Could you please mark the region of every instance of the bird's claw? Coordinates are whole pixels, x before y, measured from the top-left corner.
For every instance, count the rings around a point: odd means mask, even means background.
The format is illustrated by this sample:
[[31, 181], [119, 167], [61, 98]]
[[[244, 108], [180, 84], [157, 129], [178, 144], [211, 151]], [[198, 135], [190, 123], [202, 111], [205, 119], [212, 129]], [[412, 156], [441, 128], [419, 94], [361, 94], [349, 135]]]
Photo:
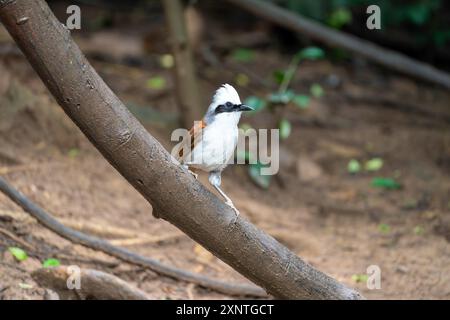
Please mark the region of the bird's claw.
[[198, 180], [198, 174], [197, 174], [192, 171], [188, 169], [188, 172], [194, 176], [194, 178]]
[[231, 201], [227, 201], [226, 204], [232, 208], [235, 213], [235, 218], [233, 222], [234, 223], [236, 222], [240, 214], [239, 210], [237, 209]]

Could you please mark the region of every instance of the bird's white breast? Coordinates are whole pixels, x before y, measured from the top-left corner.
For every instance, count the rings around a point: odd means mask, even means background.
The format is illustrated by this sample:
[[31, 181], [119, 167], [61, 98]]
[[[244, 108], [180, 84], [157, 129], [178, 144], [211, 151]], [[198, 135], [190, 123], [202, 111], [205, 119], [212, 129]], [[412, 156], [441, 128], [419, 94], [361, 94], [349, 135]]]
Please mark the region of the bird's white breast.
[[215, 121], [208, 125], [203, 130], [202, 135], [201, 145], [196, 145], [192, 151], [193, 161], [192, 166], [208, 172], [213, 171], [221, 171], [226, 167], [233, 154], [237, 144], [238, 136], [238, 129], [234, 122], [231, 126], [229, 121]]

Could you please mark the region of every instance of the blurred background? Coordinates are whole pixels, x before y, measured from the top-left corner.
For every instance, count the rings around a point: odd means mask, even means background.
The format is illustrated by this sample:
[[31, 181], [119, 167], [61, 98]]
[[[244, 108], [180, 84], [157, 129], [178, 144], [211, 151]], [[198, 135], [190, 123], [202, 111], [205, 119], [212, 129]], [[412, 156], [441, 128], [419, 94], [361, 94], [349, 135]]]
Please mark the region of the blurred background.
[[[170, 151], [174, 144], [169, 138], [173, 129], [192, 125], [192, 119], [201, 119], [215, 90], [224, 82], [234, 85], [244, 102], [256, 109], [241, 119], [241, 129], [280, 129], [280, 172], [273, 176], [260, 176], [261, 163], [231, 166], [224, 172], [222, 185], [243, 215], [317, 268], [360, 291], [369, 299], [450, 299], [450, 93], [448, 88], [399, 73], [337, 46], [330, 46], [278, 25], [270, 19], [255, 15], [228, 1], [85, 0], [65, 1], [47, 1], [58, 18], [64, 24], [70, 15], [65, 10], [74, 3], [81, 8], [81, 30], [71, 30], [72, 37], [104, 80], [154, 136]], [[68, 226], [108, 239], [113, 243], [176, 266], [232, 282], [247, 282], [242, 277], [171, 225], [151, 217], [151, 207], [100, 155], [61, 110], [7, 33], [0, 24], [0, 174]], [[356, 36], [385, 48], [394, 50], [445, 72], [450, 72], [450, 3], [442, 0], [384, 1], [352, 0], [293, 0], [265, 1], [312, 20], [332, 30]], [[0, 232], [0, 261], [0, 298], [43, 299], [45, 292], [28, 274], [51, 258], [62, 264], [75, 264], [112, 273], [160, 299], [226, 299], [230, 297], [162, 277], [150, 271], [73, 244], [44, 229], [0, 194]], [[382, 269], [381, 290], [368, 290], [366, 268], [376, 264]], [[381, 30], [368, 30], [366, 7], [376, 3], [381, 9]], [[10, 247], [20, 247], [28, 256], [20, 260]], [[248, 160], [251, 154], [240, 150], [236, 156]], [[209, 188], [206, 174], [199, 179]]]

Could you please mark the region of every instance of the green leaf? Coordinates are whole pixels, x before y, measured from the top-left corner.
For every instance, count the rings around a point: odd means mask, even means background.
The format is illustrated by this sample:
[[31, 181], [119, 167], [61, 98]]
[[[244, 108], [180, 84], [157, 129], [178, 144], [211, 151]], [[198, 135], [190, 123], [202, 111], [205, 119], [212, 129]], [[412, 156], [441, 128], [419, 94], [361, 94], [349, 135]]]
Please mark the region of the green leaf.
[[299, 95], [295, 95], [292, 100], [295, 105], [302, 109], [304, 109], [308, 108], [311, 99], [308, 95], [298, 94]]
[[164, 54], [160, 56], [159, 61], [160, 65], [164, 68], [169, 69], [173, 67], [174, 65], [174, 57], [170, 54]]
[[339, 8], [334, 11], [331, 14], [327, 21], [327, 24], [332, 27], [338, 29], [342, 28], [344, 25], [349, 24], [352, 20], [352, 12], [349, 10], [345, 8]]
[[368, 275], [366, 274], [355, 274], [351, 276], [351, 278], [354, 282], [359, 283], [363, 283], [368, 281]]
[[23, 261], [27, 259], [28, 257], [27, 253], [23, 250], [17, 247], [9, 247], [8, 249], [11, 254], [19, 261]]
[[162, 77], [158, 76], [156, 76], [147, 80], [147, 87], [149, 87], [151, 89], [158, 90], [164, 88], [166, 84], [166, 80]]
[[320, 85], [316, 83], [312, 85], [310, 89], [310, 92], [313, 97], [318, 98], [322, 97], [324, 94], [324, 90], [321, 85]]
[[255, 112], [260, 111], [263, 109], [267, 106], [267, 102], [264, 100], [258, 97], [254, 96], [251, 96], [246, 99], [245, 98], [244, 104], [253, 108], [255, 110], [251, 112]]
[[275, 82], [279, 85], [282, 83], [285, 77], [286, 72], [281, 70], [275, 70], [273, 73], [273, 78]]
[[292, 129], [291, 123], [286, 119], [282, 119], [279, 124], [280, 135], [281, 139], [285, 139], [289, 137]]
[[361, 166], [358, 160], [355, 159], [351, 159], [348, 163], [347, 168], [348, 172], [353, 174], [356, 173], [360, 172], [361, 168]]
[[433, 32], [433, 35], [432, 35], [434, 43], [439, 47], [443, 47], [445, 44], [449, 42], [450, 38], [450, 30], [440, 30]]
[[242, 48], [238, 48], [233, 51], [231, 55], [233, 60], [240, 62], [249, 62], [253, 60], [254, 60], [255, 54], [253, 50], [249, 49]]
[[250, 81], [249, 77], [246, 74], [240, 73], [236, 75], [235, 81], [239, 86], [243, 86], [244, 87], [248, 85]]
[[374, 177], [371, 183], [371, 185], [374, 187], [392, 190], [397, 189], [401, 188], [401, 184], [400, 184], [393, 179], [391, 178]]
[[383, 165], [383, 160], [380, 158], [373, 158], [365, 163], [365, 170], [370, 171], [377, 171], [381, 169]]
[[422, 235], [424, 232], [424, 228], [421, 226], [416, 226], [413, 231], [414, 231], [414, 234], [418, 235]]
[[58, 259], [52, 258], [48, 258], [50, 259], [46, 259], [43, 263], [44, 264], [42, 264], [44, 268], [53, 267], [61, 266], [60, 265], [60, 261]]
[[386, 234], [390, 232], [391, 229], [389, 225], [385, 224], [381, 224], [378, 226], [378, 230], [382, 233]]
[[68, 151], [68, 155], [70, 158], [74, 158], [78, 156], [80, 152], [80, 150], [76, 148], [72, 148]]
[[259, 162], [255, 163], [257, 164], [250, 164], [248, 168], [248, 172], [250, 177], [255, 184], [260, 187], [264, 189], [268, 189], [270, 184], [271, 176], [269, 175], [262, 175], [261, 172], [261, 168], [265, 167], [267, 165], [264, 165]]
[[297, 58], [300, 59], [302, 59], [315, 60], [323, 58], [325, 56], [324, 52], [321, 48], [315, 47], [308, 47], [303, 49], [297, 54]]
[[250, 129], [252, 129], [252, 126], [250, 124], [246, 123], [241, 123], [239, 126], [239, 128], [243, 130], [244, 132]]
[[294, 97], [295, 95], [292, 90], [287, 90], [287, 91], [280, 93], [274, 93], [270, 94], [269, 99], [270, 102], [276, 104], [286, 104], [290, 102]]
[[33, 285], [25, 283], [22, 283], [22, 282], [17, 285], [22, 289], [32, 289], [33, 287]]
[[239, 162], [244, 161], [244, 162], [248, 162], [250, 158], [250, 154], [251, 155], [249, 151], [239, 150], [238, 150], [236, 154], [236, 158], [237, 158]]
[[236, 159], [240, 162], [238, 163], [252, 164], [257, 163], [257, 156], [255, 156], [252, 152], [245, 150], [238, 150], [236, 153]]
[[425, 3], [417, 3], [419, 4], [412, 5], [406, 10], [406, 14], [410, 21], [417, 25], [422, 25], [429, 20], [429, 19], [431, 12], [431, 7], [427, 6]]

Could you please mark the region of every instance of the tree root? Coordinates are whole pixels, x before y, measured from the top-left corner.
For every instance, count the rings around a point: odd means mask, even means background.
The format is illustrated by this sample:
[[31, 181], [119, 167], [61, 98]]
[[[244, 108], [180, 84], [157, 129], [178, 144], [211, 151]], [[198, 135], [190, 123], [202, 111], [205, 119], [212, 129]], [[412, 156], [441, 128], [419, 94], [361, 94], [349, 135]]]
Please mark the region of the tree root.
[[95, 250], [103, 252], [127, 262], [145, 267], [161, 275], [191, 283], [228, 295], [239, 296], [268, 297], [267, 293], [261, 288], [251, 285], [242, 285], [227, 283], [213, 279], [181, 269], [163, 264], [157, 260], [139, 255], [126, 249], [115, 246], [108, 242], [99, 238], [88, 235], [65, 226], [58, 221], [7, 183], [4, 179], [0, 177], [0, 190], [13, 201], [17, 204], [44, 226], [60, 236], [73, 242]]

